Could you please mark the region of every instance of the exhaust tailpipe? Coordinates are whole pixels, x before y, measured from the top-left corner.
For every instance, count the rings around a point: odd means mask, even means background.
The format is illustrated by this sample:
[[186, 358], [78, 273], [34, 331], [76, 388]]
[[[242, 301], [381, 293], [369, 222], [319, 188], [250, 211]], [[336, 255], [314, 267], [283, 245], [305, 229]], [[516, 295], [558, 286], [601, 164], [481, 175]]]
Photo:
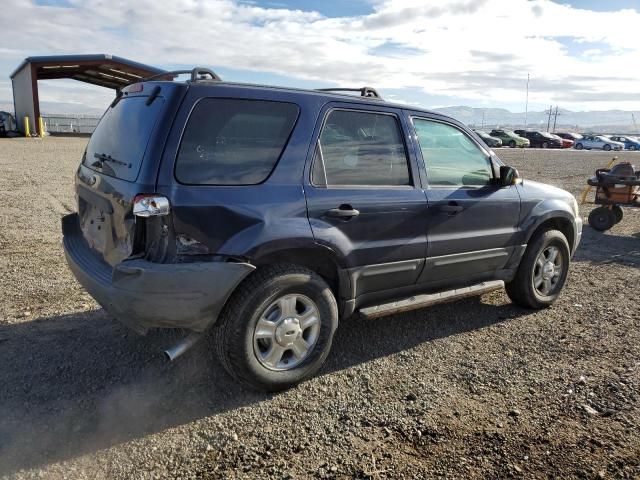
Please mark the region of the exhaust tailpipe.
[[173, 361], [194, 346], [202, 337], [204, 333], [198, 332], [194, 332], [183, 338], [177, 343], [174, 346], [167, 349], [163, 352], [169, 361]]

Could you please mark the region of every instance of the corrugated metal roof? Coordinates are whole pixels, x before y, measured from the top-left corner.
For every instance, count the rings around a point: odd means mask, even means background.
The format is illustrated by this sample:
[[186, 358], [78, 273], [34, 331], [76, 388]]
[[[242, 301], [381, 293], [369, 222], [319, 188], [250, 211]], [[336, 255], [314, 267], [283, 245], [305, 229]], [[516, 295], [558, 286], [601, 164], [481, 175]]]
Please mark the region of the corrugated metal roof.
[[34, 56], [26, 58], [14, 71], [10, 76], [11, 79], [26, 66], [31, 65], [36, 66], [36, 75], [39, 80], [68, 78], [110, 88], [118, 89], [128, 84], [149, 76], [165, 72], [165, 70], [120, 57], [107, 54], [91, 54], [89, 55], [70, 55]]

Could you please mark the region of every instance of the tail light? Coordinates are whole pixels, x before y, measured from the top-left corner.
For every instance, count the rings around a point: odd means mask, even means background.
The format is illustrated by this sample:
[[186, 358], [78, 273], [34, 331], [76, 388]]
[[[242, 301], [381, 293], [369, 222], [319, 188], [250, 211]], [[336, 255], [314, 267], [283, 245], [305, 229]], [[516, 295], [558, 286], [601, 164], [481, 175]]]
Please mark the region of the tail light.
[[135, 196], [133, 204], [133, 214], [138, 217], [147, 217], [168, 215], [170, 212], [170, 206], [169, 201], [165, 196], [154, 194], [139, 194]]

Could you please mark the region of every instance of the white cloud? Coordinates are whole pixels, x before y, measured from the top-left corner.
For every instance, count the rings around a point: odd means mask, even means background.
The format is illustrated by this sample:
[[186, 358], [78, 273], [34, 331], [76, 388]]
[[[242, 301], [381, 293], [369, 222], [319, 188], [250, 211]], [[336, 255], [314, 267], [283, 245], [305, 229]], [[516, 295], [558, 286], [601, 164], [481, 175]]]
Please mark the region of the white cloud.
[[[111, 0], [73, 0], [71, 8], [42, 7], [25, 0], [10, 0], [3, 10], [13, 14], [0, 16], [0, 30], [11, 43], [0, 52], [5, 59], [14, 57], [16, 65], [23, 57], [35, 54], [88, 53], [111, 53], [155, 65], [180, 64], [207, 65], [274, 73], [316, 81], [320, 84], [371, 85], [382, 88], [419, 88], [432, 95], [487, 101], [496, 106], [523, 102], [527, 72], [531, 74], [530, 103], [558, 103], [565, 107], [582, 109], [605, 108], [640, 109], [640, 97], [636, 93], [640, 72], [635, 66], [640, 64], [640, 13], [634, 11], [594, 12], [542, 0], [455, 0], [426, 3], [420, 0], [386, 0], [376, 3], [372, 14], [359, 17], [327, 18], [317, 13], [274, 8], [262, 8], [251, 2], [238, 3], [231, 0]], [[573, 56], [562, 42], [565, 38], [597, 45]], [[384, 46], [393, 44], [392, 52], [385, 53]]]

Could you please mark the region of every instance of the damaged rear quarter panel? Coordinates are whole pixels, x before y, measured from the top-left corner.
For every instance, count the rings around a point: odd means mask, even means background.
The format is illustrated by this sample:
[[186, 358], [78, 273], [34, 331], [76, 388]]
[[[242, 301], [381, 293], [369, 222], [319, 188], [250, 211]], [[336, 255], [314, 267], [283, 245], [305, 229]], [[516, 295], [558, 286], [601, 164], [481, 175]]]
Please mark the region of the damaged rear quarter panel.
[[[157, 191], [170, 199], [175, 235], [183, 234], [207, 246], [210, 254], [231, 256], [252, 262], [275, 251], [312, 245], [314, 241], [307, 215], [306, 202], [302, 185], [304, 166], [317, 116], [325, 101], [323, 97], [276, 90], [260, 90], [246, 89], [238, 85], [191, 85], [173, 124], [158, 173]], [[299, 116], [287, 144], [270, 176], [262, 183], [255, 185], [183, 185], [174, 176], [175, 163], [184, 129], [194, 105], [202, 98], [237, 98], [295, 103], [299, 106]]]
[[176, 234], [184, 234], [206, 245], [211, 253], [222, 255], [247, 258], [251, 261], [270, 253], [275, 249], [293, 248], [312, 242], [312, 235], [307, 215], [303, 192], [300, 186], [271, 186], [264, 184], [250, 187], [192, 187], [177, 190], [171, 200], [176, 204], [173, 208], [173, 223]]

